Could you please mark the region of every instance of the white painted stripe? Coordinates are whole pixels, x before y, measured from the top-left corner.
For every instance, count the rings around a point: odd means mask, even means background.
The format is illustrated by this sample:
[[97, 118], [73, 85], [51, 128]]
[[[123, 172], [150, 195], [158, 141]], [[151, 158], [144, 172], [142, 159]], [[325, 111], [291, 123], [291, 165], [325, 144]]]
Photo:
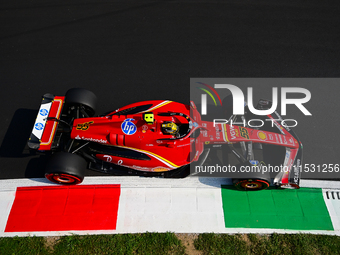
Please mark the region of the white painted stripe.
[[[169, 231], [179, 233], [202, 233], [206, 232], [225, 233], [304, 233], [340, 235], [340, 202], [337, 200], [329, 200], [325, 199], [327, 207], [330, 213], [335, 231], [302, 231], [275, 229], [239, 229], [225, 228], [223, 213], [221, 193], [221, 184], [231, 184], [231, 179], [215, 178], [208, 178], [190, 177], [182, 179], [171, 179], [136, 177], [86, 177], [82, 185], [107, 184], [121, 184], [121, 194], [118, 214], [117, 229], [109, 231], [60, 231], [56, 232], [10, 233], [4, 233], [7, 218], [13, 203], [15, 194], [16, 187], [25, 186], [50, 186], [55, 185], [42, 178], [30, 179], [0, 180], [0, 236], [26, 236], [30, 235], [43, 236], [52, 236], [77, 234], [81, 235], [86, 234], [102, 234], [151, 232], [165, 232]], [[301, 184], [305, 187], [319, 187], [325, 185], [332, 186], [340, 188], [340, 182], [318, 181], [308, 181], [302, 180]]]
[[16, 189], [12, 190], [2, 190], [0, 193], [0, 236], [4, 233], [7, 222], [8, 217], [14, 201], [15, 195], [15, 191]]
[[[330, 215], [332, 221], [333, 227], [335, 231], [340, 231], [340, 200], [335, 196], [334, 200], [330, 193], [333, 192], [340, 192], [339, 190], [323, 189], [323, 194], [324, 200]], [[327, 195], [327, 191], [328, 193], [328, 198]]]
[[140, 187], [125, 189], [121, 189], [121, 200], [117, 226], [117, 232], [133, 233], [144, 232], [165, 232], [169, 231], [174, 232], [188, 233], [213, 232], [219, 229], [224, 231], [224, 222], [221, 195], [220, 189], [210, 188], [212, 189], [198, 188], [178, 188], [169, 186], [160, 188], [154, 187], [150, 188]]
[[302, 179], [300, 182], [300, 187], [311, 188], [316, 188], [333, 189], [340, 189], [340, 181], [336, 181], [318, 180], [306, 180]]

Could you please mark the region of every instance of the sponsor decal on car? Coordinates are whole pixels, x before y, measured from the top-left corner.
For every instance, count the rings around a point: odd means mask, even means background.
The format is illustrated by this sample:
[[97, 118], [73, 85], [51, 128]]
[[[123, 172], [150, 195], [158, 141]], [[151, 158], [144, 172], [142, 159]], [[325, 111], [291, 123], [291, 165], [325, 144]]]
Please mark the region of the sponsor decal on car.
[[78, 135], [74, 138], [77, 140], [84, 140], [88, 141], [101, 143], [105, 144], [109, 142], [108, 141], [103, 139], [97, 139], [89, 137], [81, 137]]
[[132, 135], [136, 133], [137, 129], [136, 125], [131, 121], [135, 120], [131, 118], [124, 120], [122, 124], [121, 123], [121, 128], [124, 134], [128, 135]]
[[221, 138], [220, 135], [220, 130], [218, 126], [216, 124], [215, 128], [216, 132], [216, 139], [220, 139]]
[[102, 156], [106, 159], [106, 162], [112, 162], [112, 157], [108, 155], [106, 155]]
[[44, 127], [45, 126], [41, 123], [36, 123], [35, 125], [35, 129], [39, 131], [41, 131]]
[[134, 165], [130, 168], [141, 171], [149, 171], [152, 170], [148, 167], [143, 167]]
[[107, 140], [101, 139], [88, 138], [82, 137], [82, 140], [85, 140], [95, 142], [102, 143], [106, 144], [107, 142]]
[[[32, 134], [35, 136], [40, 140], [42, 139], [43, 134], [47, 120], [46, 116], [47, 117], [50, 111], [52, 104], [52, 102], [49, 103], [41, 104], [40, 109], [39, 109], [35, 123], [33, 127]], [[40, 142], [43, 143], [43, 142], [44, 141]]]
[[44, 109], [40, 109], [39, 114], [44, 117], [48, 115], [48, 110], [43, 108]]
[[90, 122], [81, 123], [77, 124], [76, 130], [78, 130], [85, 131], [89, 129], [90, 125], [94, 123], [93, 121], [88, 121]]
[[203, 136], [203, 137], [207, 137], [208, 136], [208, 132], [206, 130], [202, 130], [201, 132]]
[[168, 168], [162, 167], [156, 167], [152, 169], [152, 171], [157, 172], [164, 172], [170, 170]]
[[249, 163], [254, 166], [257, 166], [259, 163], [259, 161], [255, 160], [249, 160]]
[[291, 151], [288, 147], [286, 150], [286, 151], [284, 163], [284, 166], [288, 166], [288, 162], [290, 157]]
[[281, 135], [278, 135], [281, 145], [283, 143]]
[[234, 126], [230, 126], [230, 131], [231, 139], [237, 139], [235, 138], [239, 137], [239, 132], [238, 128]]
[[265, 133], [261, 131], [260, 130], [257, 134], [258, 138], [261, 140], [267, 140], [267, 137]]
[[243, 138], [248, 139], [249, 139], [249, 134], [246, 128], [240, 127], [239, 128], [240, 134]]

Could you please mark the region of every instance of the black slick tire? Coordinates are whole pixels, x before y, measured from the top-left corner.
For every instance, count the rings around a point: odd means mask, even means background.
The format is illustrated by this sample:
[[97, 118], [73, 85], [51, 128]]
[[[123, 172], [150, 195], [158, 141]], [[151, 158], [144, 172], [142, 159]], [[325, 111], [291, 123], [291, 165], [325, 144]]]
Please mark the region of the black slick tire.
[[60, 152], [52, 155], [46, 166], [45, 173], [45, 177], [49, 180], [55, 183], [67, 185], [78, 184], [82, 182], [84, 178], [85, 171], [87, 166], [87, 162], [83, 158], [78, 155], [70, 153], [64, 152]]

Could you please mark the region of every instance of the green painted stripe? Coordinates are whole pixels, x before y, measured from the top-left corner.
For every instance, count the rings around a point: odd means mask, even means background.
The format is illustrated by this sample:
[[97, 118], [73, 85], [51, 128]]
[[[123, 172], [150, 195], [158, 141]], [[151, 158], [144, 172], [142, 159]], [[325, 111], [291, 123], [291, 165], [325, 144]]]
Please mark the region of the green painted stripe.
[[323, 198], [321, 189], [302, 188], [298, 190], [293, 190], [269, 189], [261, 191], [252, 191], [248, 192], [235, 190], [232, 186], [222, 186], [222, 196], [225, 224], [225, 228], [261, 228], [280, 229], [303, 230], [333, 230], [332, 222]]

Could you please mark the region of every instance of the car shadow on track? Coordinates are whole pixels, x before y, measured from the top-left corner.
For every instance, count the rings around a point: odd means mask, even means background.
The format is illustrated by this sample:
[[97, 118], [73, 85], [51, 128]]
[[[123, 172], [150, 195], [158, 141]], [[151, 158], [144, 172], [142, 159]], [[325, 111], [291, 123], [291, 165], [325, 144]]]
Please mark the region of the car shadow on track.
[[[42, 155], [38, 155], [34, 152], [30, 151], [27, 145], [27, 142], [32, 130], [37, 114], [37, 110], [25, 109], [18, 109], [14, 114], [9, 126], [7, 130], [2, 143], [0, 147], [0, 153], [1, 161], [3, 165], [11, 165], [11, 168], [13, 168], [13, 173], [11, 178], [37, 178], [44, 177], [44, 167], [46, 160], [46, 156]], [[26, 164], [26, 168], [25, 173], [21, 173], [16, 170], [21, 168], [23, 164]], [[13, 158], [18, 160], [13, 160]]]
[[22, 109], [18, 109], [15, 113], [7, 130], [0, 148], [0, 157], [13, 157], [18, 158], [31, 156], [27, 146], [27, 141], [31, 133], [34, 122], [37, 114], [37, 110]]

